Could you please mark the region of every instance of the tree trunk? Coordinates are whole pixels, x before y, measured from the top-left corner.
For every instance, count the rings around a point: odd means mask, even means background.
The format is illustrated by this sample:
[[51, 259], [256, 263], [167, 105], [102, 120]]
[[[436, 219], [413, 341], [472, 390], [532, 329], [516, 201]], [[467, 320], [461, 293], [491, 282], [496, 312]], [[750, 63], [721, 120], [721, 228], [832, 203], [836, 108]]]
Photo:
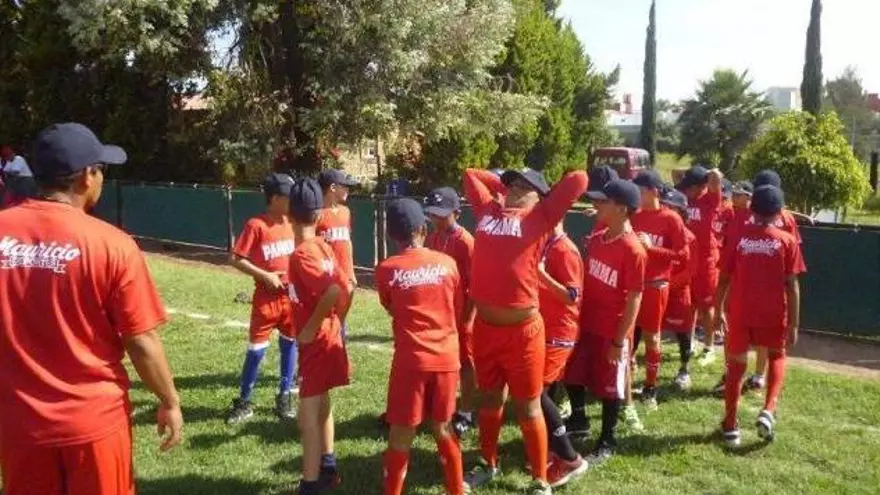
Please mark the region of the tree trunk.
[[313, 100], [307, 89], [308, 75], [307, 61], [303, 58], [300, 46], [305, 37], [303, 31], [308, 28], [308, 21], [297, 16], [296, 4], [298, 0], [282, 0], [279, 19], [283, 49], [285, 89], [289, 99], [289, 106], [286, 116], [287, 120], [281, 129], [284, 146], [291, 148], [294, 156], [292, 167], [296, 172], [307, 174], [321, 170], [321, 161], [317, 149], [315, 136], [305, 130], [299, 118], [301, 111], [312, 108]]

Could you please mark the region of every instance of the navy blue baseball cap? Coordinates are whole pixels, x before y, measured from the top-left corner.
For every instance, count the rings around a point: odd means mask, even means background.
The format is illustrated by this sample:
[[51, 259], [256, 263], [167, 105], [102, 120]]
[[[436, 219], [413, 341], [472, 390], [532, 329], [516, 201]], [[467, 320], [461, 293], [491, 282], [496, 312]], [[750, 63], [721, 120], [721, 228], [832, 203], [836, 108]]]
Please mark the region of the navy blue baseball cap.
[[33, 158], [31, 166], [35, 177], [64, 177], [72, 175], [90, 166], [97, 165], [121, 165], [127, 161], [127, 154], [123, 149], [117, 146], [103, 144], [89, 128], [79, 123], [58, 123], [50, 126], [40, 132], [33, 146]]
[[292, 185], [290, 192], [290, 209], [291, 213], [309, 213], [323, 209], [323, 192], [321, 186], [315, 179], [309, 178], [305, 178]]
[[757, 188], [766, 185], [771, 185], [781, 189], [782, 187], [782, 182], [780, 177], [777, 172], [770, 169], [766, 169], [759, 172], [756, 175], [753, 181], [754, 187]]
[[546, 181], [541, 173], [530, 168], [525, 168], [521, 170], [508, 170], [503, 173], [501, 177], [502, 182], [505, 186], [509, 186], [515, 179], [521, 179], [528, 183], [532, 188], [542, 196], [546, 195], [550, 189]]
[[267, 196], [290, 196], [291, 190], [295, 183], [292, 177], [286, 174], [280, 173], [272, 173], [265, 178], [263, 185], [263, 189]]
[[409, 198], [399, 198], [390, 202], [386, 208], [386, 222], [388, 235], [393, 239], [400, 241], [404, 241], [410, 239], [415, 231], [426, 224], [426, 218], [421, 204], [414, 200]]
[[347, 187], [355, 186], [359, 184], [358, 181], [348, 174], [338, 169], [325, 169], [319, 174], [318, 181], [322, 187], [326, 188], [334, 184]]
[[634, 210], [639, 208], [641, 201], [641, 193], [638, 187], [632, 182], [620, 179], [609, 181], [601, 191], [591, 191], [586, 194], [588, 199], [596, 201], [611, 201], [617, 204], [622, 205]]
[[424, 209], [425, 213], [442, 217], [447, 217], [461, 208], [460, 198], [456, 190], [450, 187], [441, 187], [432, 190], [424, 199]]
[[782, 190], [775, 186], [771, 185], [764, 185], [756, 188], [752, 196], [751, 209], [755, 214], [767, 217], [779, 214], [784, 205], [784, 194]]
[[740, 195], [745, 195], [752, 196], [754, 189], [753, 184], [749, 181], [739, 181], [733, 184], [732, 190], [733, 194]]
[[672, 188], [666, 188], [660, 198], [660, 203], [676, 209], [679, 211], [683, 211], [687, 209], [688, 203], [687, 197], [681, 192]]
[[693, 186], [706, 184], [708, 181], [708, 171], [704, 166], [696, 165], [687, 170], [680, 182], [676, 185], [676, 189], [682, 190]]
[[589, 173], [589, 178], [588, 191], [601, 191], [608, 182], [619, 179], [619, 176], [616, 170], [612, 167], [605, 165], [596, 166], [591, 169]]
[[665, 185], [658, 173], [653, 170], [643, 170], [632, 180], [635, 185], [649, 189], [653, 189], [661, 192], [665, 189]]

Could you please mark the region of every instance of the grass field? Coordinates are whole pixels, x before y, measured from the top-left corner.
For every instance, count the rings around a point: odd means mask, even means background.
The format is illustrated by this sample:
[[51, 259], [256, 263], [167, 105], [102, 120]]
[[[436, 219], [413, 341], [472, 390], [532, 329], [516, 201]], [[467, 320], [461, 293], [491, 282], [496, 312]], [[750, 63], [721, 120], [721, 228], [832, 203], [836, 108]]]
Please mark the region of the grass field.
[[[876, 493], [880, 487], [880, 393], [877, 382], [827, 375], [796, 368], [790, 370], [780, 406], [777, 442], [766, 446], [759, 442], [750, 424], [762, 403], [758, 397], [748, 397], [742, 406], [741, 420], [746, 427], [742, 450], [725, 451], [712, 436], [721, 414], [721, 402], [706, 392], [721, 370], [715, 368], [695, 373], [695, 388], [684, 396], [665, 387], [660, 410], [643, 416], [649, 430], [642, 436], [621, 436], [621, 454], [561, 493]], [[231, 302], [238, 291], [250, 291], [248, 279], [219, 270], [153, 258], [149, 261], [167, 306], [176, 312], [163, 332], [184, 405], [186, 441], [170, 454], [158, 454], [152, 397], [136, 384], [132, 395], [135, 404], [136, 471], [141, 494], [288, 494], [298, 480], [300, 448], [295, 424], [281, 424], [271, 413], [277, 380], [277, 351], [271, 349], [255, 394], [257, 414], [250, 422], [235, 428], [226, 427], [222, 417], [236, 392], [245, 343], [248, 306]], [[350, 321], [353, 329], [349, 349], [354, 368], [352, 385], [333, 394], [336, 421], [337, 449], [345, 485], [335, 493], [372, 494], [381, 492], [381, 455], [385, 442], [378, 437], [374, 419], [384, 409], [388, 369], [392, 351], [388, 320], [372, 292], [360, 290]], [[408, 493], [441, 494], [442, 475], [430, 436], [422, 435], [416, 441], [407, 479]], [[522, 469], [523, 451], [517, 430], [509, 423], [503, 431], [501, 446], [506, 473], [498, 483], [478, 494], [519, 493], [528, 481]], [[466, 465], [475, 460], [477, 439], [473, 435], [463, 442]], [[664, 366], [662, 379], [668, 384], [677, 366]], [[666, 359], [675, 360], [671, 347]], [[590, 407], [594, 417], [599, 408]]]

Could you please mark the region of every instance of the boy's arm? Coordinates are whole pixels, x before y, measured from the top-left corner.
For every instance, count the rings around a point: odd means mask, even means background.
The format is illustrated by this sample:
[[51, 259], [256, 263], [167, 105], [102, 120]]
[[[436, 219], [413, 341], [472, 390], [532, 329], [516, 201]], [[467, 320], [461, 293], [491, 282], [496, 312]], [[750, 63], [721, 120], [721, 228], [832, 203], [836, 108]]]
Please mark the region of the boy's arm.
[[639, 310], [642, 297], [642, 292], [628, 292], [626, 298], [624, 310], [616, 331], [609, 357], [609, 362], [616, 362], [622, 359], [624, 348], [627, 344], [625, 340], [630, 331], [634, 327]]
[[322, 323], [331, 313], [336, 305], [339, 298], [342, 294], [342, 291], [338, 284], [334, 283], [325, 289], [315, 308], [298, 336], [298, 341], [304, 344], [309, 344], [315, 339], [316, 335], [320, 328]]
[[[587, 189], [589, 181], [586, 171], [575, 171], [567, 174], [553, 187], [546, 197], [542, 199], [528, 216], [537, 215], [543, 218], [546, 226], [555, 226], [562, 220], [564, 216], [578, 198], [584, 194]], [[543, 235], [546, 232], [539, 232]]]
[[248, 259], [233, 253], [230, 256], [230, 265], [234, 267], [243, 273], [251, 277], [263, 285], [274, 290], [282, 290], [284, 286], [281, 278], [282, 272], [275, 273], [266, 271], [261, 269], [255, 265]]
[[713, 327], [712, 331], [718, 330], [721, 324], [721, 317], [723, 316], [729, 294], [730, 284], [730, 275], [726, 272], [722, 272], [719, 277], [719, 281], [715, 297], [715, 320], [713, 323]]
[[503, 193], [505, 189], [499, 177], [495, 174], [487, 170], [473, 169], [469, 168], [464, 171], [463, 178], [463, 182], [465, 197], [472, 206], [477, 209], [481, 208], [495, 200], [496, 196]]
[[546, 285], [550, 290], [551, 294], [560, 302], [568, 305], [576, 303], [577, 299], [577, 289], [573, 292], [569, 290], [569, 288], [553, 278], [546, 270], [545, 264], [543, 262], [538, 265], [538, 273], [540, 281]]
[[555, 277], [548, 272], [546, 268], [546, 263], [540, 263], [538, 269], [539, 279], [549, 287], [554, 297], [560, 302], [567, 305], [573, 305], [577, 303], [580, 298], [581, 288], [583, 277], [583, 270], [581, 261], [578, 253], [573, 253], [565, 252], [566, 255], [560, 259], [559, 266], [555, 267], [554, 272], [558, 275]]
[[787, 297], [787, 323], [788, 341], [789, 347], [796, 345], [798, 339], [798, 335], [800, 308], [800, 298], [799, 283], [797, 275], [790, 275], [787, 279], [786, 289]]

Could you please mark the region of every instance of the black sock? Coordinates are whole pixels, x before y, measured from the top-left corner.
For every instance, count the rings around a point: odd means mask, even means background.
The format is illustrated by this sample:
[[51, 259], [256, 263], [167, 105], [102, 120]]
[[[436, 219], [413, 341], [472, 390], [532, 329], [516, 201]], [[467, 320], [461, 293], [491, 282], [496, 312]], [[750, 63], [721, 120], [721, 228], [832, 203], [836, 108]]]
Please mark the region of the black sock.
[[617, 424], [622, 402], [620, 399], [606, 399], [602, 401], [602, 430], [599, 439], [598, 445], [612, 448], [616, 446], [614, 434]]
[[632, 355], [634, 356], [637, 352], [642, 339], [642, 330], [640, 327], [636, 327], [634, 331], [633, 336]]
[[681, 365], [681, 369], [686, 370], [689, 362], [692, 356], [692, 340], [691, 335], [688, 331], [684, 333], [678, 333], [677, 336]]
[[572, 416], [580, 415], [581, 417], [585, 417], [586, 395], [586, 390], [584, 386], [570, 385], [566, 385], [566, 389], [572, 408]]
[[298, 491], [298, 495], [307, 495], [318, 494], [320, 491], [320, 486], [318, 481], [309, 481], [301, 480], [299, 486]]
[[546, 390], [541, 396], [541, 405], [547, 427], [550, 450], [558, 456], [567, 461], [573, 461], [577, 458], [577, 454], [573, 448], [566, 432], [565, 426], [560, 414], [555, 404], [550, 397]]

